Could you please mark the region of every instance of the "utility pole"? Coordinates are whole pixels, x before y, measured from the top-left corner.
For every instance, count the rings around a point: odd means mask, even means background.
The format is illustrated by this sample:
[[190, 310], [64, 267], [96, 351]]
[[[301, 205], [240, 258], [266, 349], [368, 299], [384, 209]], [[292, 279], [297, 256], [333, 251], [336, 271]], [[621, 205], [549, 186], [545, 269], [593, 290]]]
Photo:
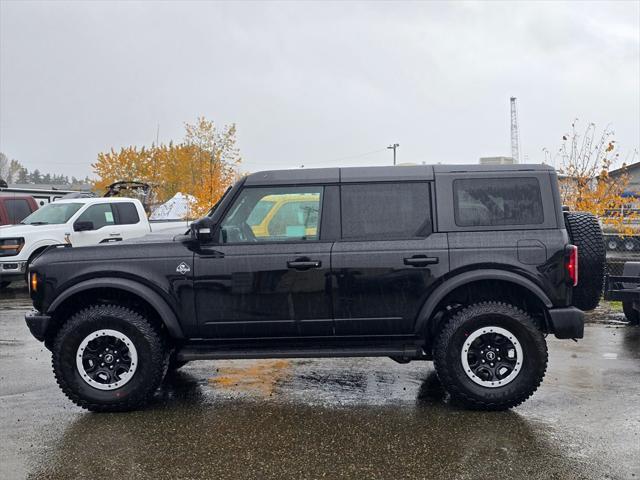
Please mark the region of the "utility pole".
[[396, 163], [396, 150], [399, 146], [398, 142], [388, 146], [387, 149], [392, 149], [393, 151], [393, 164], [395, 167]]
[[517, 114], [516, 103], [516, 97], [510, 97], [511, 123], [511, 151], [513, 160], [515, 164], [520, 163], [519, 152], [519, 134]]

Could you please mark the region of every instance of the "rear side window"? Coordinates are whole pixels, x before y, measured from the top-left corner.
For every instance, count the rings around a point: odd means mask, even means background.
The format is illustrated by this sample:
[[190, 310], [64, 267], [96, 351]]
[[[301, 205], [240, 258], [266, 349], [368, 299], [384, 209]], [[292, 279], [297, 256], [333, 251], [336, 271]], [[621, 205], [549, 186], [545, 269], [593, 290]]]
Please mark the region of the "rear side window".
[[31, 213], [31, 209], [27, 200], [23, 199], [5, 199], [4, 204], [7, 211], [9, 223], [16, 224], [20, 222], [25, 218]]
[[382, 239], [405, 238], [426, 236], [431, 233], [431, 227], [429, 189], [427, 182], [379, 183], [344, 185], [341, 188], [342, 226], [342, 239]]
[[113, 206], [116, 211], [117, 215], [117, 223], [122, 225], [135, 224], [139, 223], [140, 220], [136, 206], [132, 203], [126, 202], [128, 203], [114, 203]]
[[453, 183], [455, 224], [462, 227], [477, 226], [534, 225], [544, 223], [543, 207], [539, 182], [536, 178], [475, 178], [473, 179], [457, 179]]

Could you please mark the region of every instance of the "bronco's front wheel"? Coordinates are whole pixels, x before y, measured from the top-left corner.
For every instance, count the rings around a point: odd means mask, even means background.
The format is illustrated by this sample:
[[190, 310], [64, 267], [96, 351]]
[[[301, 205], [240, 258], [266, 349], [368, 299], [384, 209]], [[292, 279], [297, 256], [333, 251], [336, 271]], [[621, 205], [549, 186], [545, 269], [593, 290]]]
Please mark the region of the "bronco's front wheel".
[[143, 316], [123, 306], [111, 305], [96, 305], [81, 310], [65, 323], [56, 336], [52, 350], [52, 363], [57, 382], [63, 391], [74, 403], [89, 410], [102, 412], [131, 410], [143, 406], [151, 397], [161, 382], [165, 372], [166, 358], [164, 345], [161, 335]]
[[437, 339], [434, 351], [434, 360], [436, 371], [443, 385], [454, 399], [471, 408], [490, 410], [503, 410], [520, 404], [536, 391], [545, 374], [547, 362], [547, 349], [543, 335], [529, 315], [514, 306], [498, 302], [484, 302], [469, 306], [456, 314], [445, 326]]

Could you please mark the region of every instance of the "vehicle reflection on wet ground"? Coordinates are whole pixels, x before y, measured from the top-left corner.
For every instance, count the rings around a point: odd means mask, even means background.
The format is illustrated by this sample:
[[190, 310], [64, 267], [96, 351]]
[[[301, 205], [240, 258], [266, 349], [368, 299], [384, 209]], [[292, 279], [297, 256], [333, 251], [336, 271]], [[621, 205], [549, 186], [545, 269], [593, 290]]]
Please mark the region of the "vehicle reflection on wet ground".
[[473, 412], [461, 410], [447, 398], [429, 361], [403, 365], [381, 358], [298, 360], [209, 361], [193, 363], [168, 376], [150, 408], [140, 411], [121, 414], [92, 414], [75, 407], [60, 392], [50, 371], [50, 353], [30, 337], [21, 317], [29, 304], [24, 291], [13, 292], [0, 299], [0, 476], [4, 478], [321, 478], [560, 478], [640, 478], [640, 328], [625, 326], [617, 316], [609, 322], [587, 325], [585, 339], [576, 344], [549, 339], [550, 360], [548, 373], [539, 391], [523, 405], [509, 412]]

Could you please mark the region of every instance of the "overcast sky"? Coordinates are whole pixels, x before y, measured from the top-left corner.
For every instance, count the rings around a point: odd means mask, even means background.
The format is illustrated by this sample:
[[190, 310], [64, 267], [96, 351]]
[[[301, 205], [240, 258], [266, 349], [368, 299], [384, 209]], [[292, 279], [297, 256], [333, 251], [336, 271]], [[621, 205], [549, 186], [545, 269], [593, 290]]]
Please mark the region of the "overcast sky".
[[155, 141], [158, 123], [161, 143], [183, 138], [183, 123], [203, 115], [219, 124], [236, 123], [244, 171], [287, 167], [391, 164], [392, 154], [385, 146], [399, 142], [398, 159], [402, 162], [477, 163], [479, 156], [510, 155], [509, 96], [518, 96], [521, 151], [532, 162], [544, 161], [543, 148], [555, 149], [576, 116], [582, 126], [613, 124], [618, 142], [628, 153], [640, 147], [640, 1], [607, 2], [332, 3], [95, 2], [21, 2], [0, 0], [0, 151], [34, 169], [77, 176], [89, 175], [98, 152], [130, 145], [145, 145]]

